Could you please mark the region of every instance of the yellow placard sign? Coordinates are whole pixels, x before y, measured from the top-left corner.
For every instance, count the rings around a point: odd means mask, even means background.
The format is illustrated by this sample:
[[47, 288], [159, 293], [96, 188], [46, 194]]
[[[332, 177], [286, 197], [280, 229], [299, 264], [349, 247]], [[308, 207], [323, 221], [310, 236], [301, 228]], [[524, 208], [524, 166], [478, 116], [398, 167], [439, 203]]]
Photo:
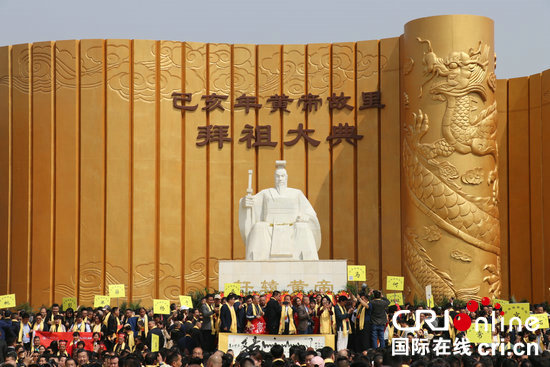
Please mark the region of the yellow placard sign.
[[[504, 321], [506, 325], [510, 325], [509, 324], [511, 318], [516, 317], [520, 319], [522, 324], [524, 325], [526, 319], [530, 316], [530, 312], [529, 303], [509, 303], [502, 305], [502, 309], [504, 313]], [[519, 325], [519, 322], [517, 320], [513, 320], [513, 325]]]
[[404, 277], [400, 276], [387, 276], [387, 279], [386, 290], [394, 290], [403, 291], [404, 287]]
[[535, 326], [539, 329], [545, 329], [550, 328], [549, 322], [548, 315], [547, 313], [543, 313], [541, 314], [537, 314], [531, 315], [531, 317], [535, 317], [538, 321], [538, 324]]
[[347, 267], [348, 281], [366, 281], [366, 266], [364, 265], [348, 265]]
[[99, 295], [95, 295], [94, 298], [94, 308], [102, 308], [110, 305], [110, 296]]
[[170, 301], [168, 300], [154, 299], [153, 302], [153, 310], [155, 314], [170, 314]]
[[192, 298], [190, 296], [180, 295], [179, 298], [180, 298], [180, 302], [181, 306], [184, 306], [188, 308], [193, 308]]
[[502, 307], [502, 305], [510, 303], [509, 302], [509, 301], [502, 299], [496, 299], [496, 297], [493, 301], [493, 305], [497, 304], [498, 302]]
[[395, 293], [390, 293], [386, 295], [386, 297], [392, 304], [396, 304], [396, 303], [400, 305], [404, 305], [403, 295], [401, 292], [397, 292]]
[[16, 303], [15, 294], [6, 294], [8, 295], [4, 295], [0, 296], [0, 308], [7, 308], [16, 307]]
[[64, 311], [65, 311], [70, 308], [74, 310], [76, 310], [78, 306], [77, 303], [77, 298], [75, 297], [64, 297], [63, 300], [62, 306]]
[[487, 328], [487, 332], [485, 329], [485, 325], [482, 323], [480, 323], [477, 332], [476, 329], [475, 324], [472, 324], [470, 328], [466, 331], [466, 336], [469, 342], [474, 343], [492, 343], [492, 334], [490, 324]]
[[235, 295], [240, 295], [241, 290], [241, 286], [240, 283], [225, 283], [224, 286], [224, 296], [226, 296], [232, 293], [237, 294]]
[[125, 285], [123, 284], [112, 284], [110, 285], [109, 286], [109, 296], [112, 298], [122, 298], [126, 297], [125, 294]]
[[160, 348], [159, 347], [159, 336], [153, 333], [152, 335], [151, 333], [151, 352], [158, 352]]

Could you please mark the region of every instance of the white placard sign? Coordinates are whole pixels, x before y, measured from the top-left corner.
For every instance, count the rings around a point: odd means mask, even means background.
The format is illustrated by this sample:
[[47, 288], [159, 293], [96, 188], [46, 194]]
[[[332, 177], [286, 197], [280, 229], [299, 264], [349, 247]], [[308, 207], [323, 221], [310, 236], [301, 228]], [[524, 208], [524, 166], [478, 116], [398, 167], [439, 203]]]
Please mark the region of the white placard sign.
[[315, 351], [328, 345], [334, 348], [334, 335], [328, 335], [329, 339], [324, 335], [289, 335], [291, 336], [275, 335], [247, 334], [236, 334], [220, 333], [219, 347], [221, 351], [233, 350], [235, 355], [239, 355], [242, 351], [250, 352], [257, 349], [268, 352], [273, 345], [278, 344], [284, 348], [285, 355], [289, 355], [289, 350], [292, 345], [302, 345], [307, 348], [312, 347]]
[[432, 295], [432, 288], [431, 284], [425, 287], [426, 298], [429, 299]]

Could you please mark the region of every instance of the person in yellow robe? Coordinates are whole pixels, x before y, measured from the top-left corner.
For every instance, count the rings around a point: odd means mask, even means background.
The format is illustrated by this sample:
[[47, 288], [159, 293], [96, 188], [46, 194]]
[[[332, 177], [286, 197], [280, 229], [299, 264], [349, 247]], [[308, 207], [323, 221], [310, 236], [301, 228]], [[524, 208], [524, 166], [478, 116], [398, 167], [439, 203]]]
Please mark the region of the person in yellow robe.
[[41, 313], [37, 313], [35, 316], [33, 326], [32, 328], [33, 332], [38, 331], [44, 331], [45, 327], [45, 325], [44, 320]]
[[89, 324], [88, 323], [84, 321], [82, 314], [80, 313], [81, 312], [77, 313], [75, 317], [75, 321], [68, 331], [75, 332], [91, 332], [91, 328]]
[[332, 302], [326, 296], [321, 299], [321, 306], [317, 310], [317, 316], [319, 319], [320, 327], [320, 331], [319, 329], [320, 334], [334, 334], [334, 323], [335, 325], [334, 313], [332, 307]]
[[66, 332], [66, 329], [64, 325], [62, 324], [63, 318], [61, 315], [58, 315], [54, 317], [54, 324], [51, 326], [49, 331], [52, 332]]
[[281, 316], [279, 326], [279, 335], [292, 335], [296, 334], [296, 329], [294, 321], [293, 310], [291, 302], [291, 298], [290, 295], [285, 295], [283, 303], [281, 306]]

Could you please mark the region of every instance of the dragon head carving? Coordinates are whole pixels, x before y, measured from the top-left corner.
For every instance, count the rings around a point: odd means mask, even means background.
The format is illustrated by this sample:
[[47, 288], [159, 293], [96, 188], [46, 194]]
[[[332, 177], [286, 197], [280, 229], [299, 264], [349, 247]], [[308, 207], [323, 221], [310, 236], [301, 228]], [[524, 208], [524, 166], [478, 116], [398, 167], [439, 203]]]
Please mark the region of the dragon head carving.
[[477, 50], [471, 49], [467, 52], [459, 51], [453, 51], [445, 58], [438, 57], [433, 50], [430, 41], [417, 38], [419, 42], [427, 45], [427, 51], [424, 52], [423, 62], [425, 75], [430, 76], [428, 80], [423, 83], [423, 86], [436, 77], [444, 77], [445, 81], [432, 86], [430, 92], [436, 100], [444, 100], [446, 96], [461, 96], [471, 93], [478, 93], [483, 100], [486, 100], [486, 89], [483, 84], [487, 74], [489, 61], [489, 46], [479, 43]]

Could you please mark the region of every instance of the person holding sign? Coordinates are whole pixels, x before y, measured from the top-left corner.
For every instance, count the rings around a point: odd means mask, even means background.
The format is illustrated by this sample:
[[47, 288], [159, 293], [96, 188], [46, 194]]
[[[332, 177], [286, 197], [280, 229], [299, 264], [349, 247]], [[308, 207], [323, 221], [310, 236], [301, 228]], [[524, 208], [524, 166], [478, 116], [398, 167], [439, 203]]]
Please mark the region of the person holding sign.
[[154, 320], [150, 320], [148, 325], [149, 333], [147, 337], [147, 344], [150, 350], [152, 349], [153, 339], [156, 339], [155, 344], [157, 340], [158, 342], [158, 350], [160, 350], [165, 347], [164, 346], [165, 340], [162, 330], [159, 326]]
[[220, 332], [224, 332], [237, 333], [237, 317], [235, 309], [236, 303], [235, 305], [236, 299], [236, 294], [229, 294], [227, 297], [227, 302], [221, 307], [220, 314]]
[[371, 290], [374, 298], [370, 302], [371, 311], [372, 333], [371, 332], [372, 340], [372, 348], [377, 348], [378, 344], [378, 340], [380, 343], [380, 347], [383, 348], [385, 347], [384, 333], [387, 320], [387, 308], [390, 302], [387, 298], [383, 297], [382, 293], [378, 290]]

